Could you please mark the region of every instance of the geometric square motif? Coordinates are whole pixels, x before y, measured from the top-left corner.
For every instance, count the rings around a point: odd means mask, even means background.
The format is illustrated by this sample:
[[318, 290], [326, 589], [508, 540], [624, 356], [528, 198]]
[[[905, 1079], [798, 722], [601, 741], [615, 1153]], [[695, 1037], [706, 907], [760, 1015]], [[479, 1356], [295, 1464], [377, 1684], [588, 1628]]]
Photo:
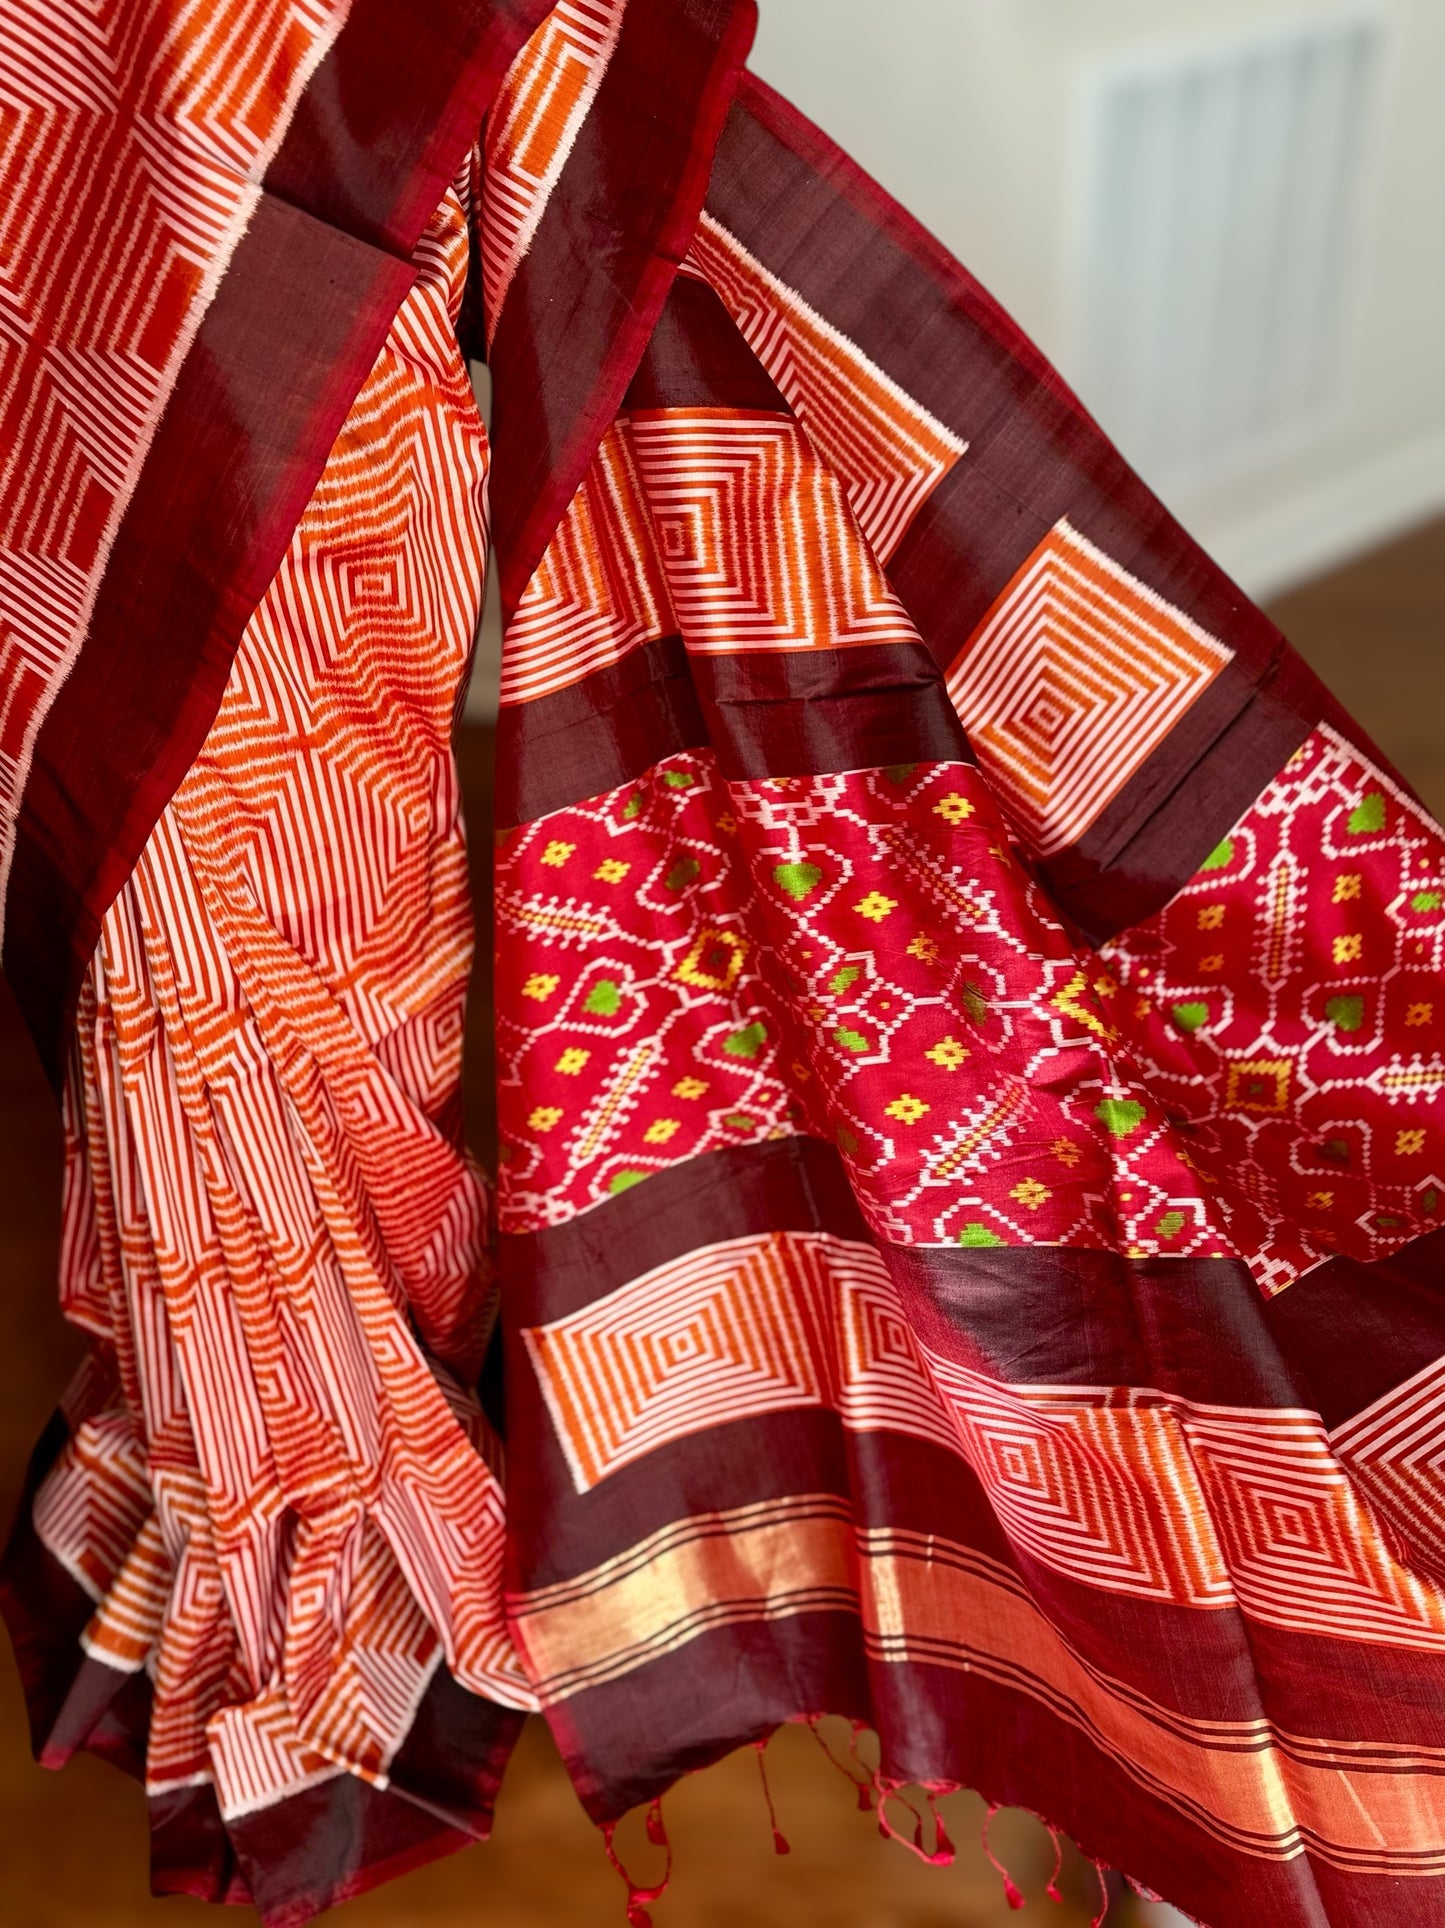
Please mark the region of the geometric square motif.
[[778, 1234], [740, 1238], [697, 1249], [626, 1284], [579, 1312], [522, 1334], [578, 1492], [586, 1492], [611, 1472], [673, 1440], [732, 1420], [823, 1403], [824, 1390], [816, 1362], [817, 1310], [826, 1282], [817, 1241]]
[[1225, 665], [1233, 654], [1078, 534], [1064, 519], [1049, 534], [1018, 571], [954, 661], [948, 678], [949, 692], [985, 773], [1034, 851], [1045, 856], [1078, 841]]

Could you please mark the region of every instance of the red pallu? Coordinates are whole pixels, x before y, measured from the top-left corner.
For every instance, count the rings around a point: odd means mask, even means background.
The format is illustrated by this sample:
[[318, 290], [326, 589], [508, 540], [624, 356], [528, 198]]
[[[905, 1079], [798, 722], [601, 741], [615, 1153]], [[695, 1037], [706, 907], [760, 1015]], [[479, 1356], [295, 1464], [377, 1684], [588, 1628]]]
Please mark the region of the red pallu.
[[[1432, 1922], [1445, 1895], [1439, 1240], [1441, 832], [1269, 625], [1178, 529], [986, 294], [812, 127], [742, 70], [752, 11], [717, 0], [304, 7], [254, 0], [205, 16], [134, 4], [103, 28], [8, 3], [1, 583], [6, 967], [66, 1104], [65, 1304], [94, 1353], [40, 1451], [6, 1560], [3, 1592], [43, 1759], [90, 1746], [147, 1779], [157, 1888], [246, 1900], [280, 1924], [480, 1835], [523, 1709], [545, 1712], [587, 1810], [601, 1824], [780, 1721], [836, 1712], [878, 1730], [877, 1798], [911, 1781], [1024, 1805], [1213, 1925]], [[505, 629], [498, 753], [496, 1286], [456, 1105], [468, 933], [450, 727], [477, 614], [488, 464]], [[466, 389], [462, 347], [492, 364], [491, 452]], [[474, 1391], [495, 1310], [501, 1404]]]

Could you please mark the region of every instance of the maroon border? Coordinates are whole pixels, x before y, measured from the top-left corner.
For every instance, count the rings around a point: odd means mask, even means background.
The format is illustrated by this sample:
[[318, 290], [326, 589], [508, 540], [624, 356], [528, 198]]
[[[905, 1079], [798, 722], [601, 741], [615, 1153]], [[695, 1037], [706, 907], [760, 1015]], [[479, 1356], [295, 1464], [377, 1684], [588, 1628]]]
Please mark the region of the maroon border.
[[647, 642], [574, 684], [522, 704], [503, 706], [498, 718], [494, 814], [497, 825], [509, 827], [532, 821], [636, 779], [666, 756], [707, 745], [709, 738], [682, 639], [672, 636]]
[[52, 1081], [59, 1085], [73, 1004], [105, 911], [133, 867], [157, 818], [197, 754], [220, 703], [237, 640], [281, 560], [342, 422], [414, 277], [410, 251], [458, 164], [508, 63], [547, 8], [547, 0], [360, 0], [308, 87], [263, 184], [264, 194], [189, 351], [115, 540], [84, 647], [40, 730], [22, 806], [8, 891], [4, 963]]
[[1009, 578], [1061, 517], [1235, 651], [1234, 660], [1135, 774], [1080, 844], [1041, 864], [1041, 876], [1080, 932], [1099, 943], [1167, 902], [1318, 722], [1329, 720], [1390, 769], [1267, 620], [1173, 519], [999, 304], [840, 149], [775, 92], [749, 76], [725, 128], [706, 208], [970, 445], [917, 514], [887, 567], [890, 580], [945, 671]]
[[[208, 1785], [151, 1797], [152, 1891], [236, 1903], [253, 1900], [270, 1928], [288, 1928], [387, 1879], [488, 1836], [499, 1783], [524, 1716], [466, 1691], [441, 1666], [433, 1676], [390, 1768], [388, 1790], [378, 1790], [346, 1773], [227, 1824]], [[37, 1760], [58, 1769], [78, 1751], [90, 1752], [142, 1780], [152, 1697], [147, 1674], [122, 1672], [86, 1656], [79, 1641], [94, 1604], [39, 1540], [32, 1523], [33, 1496], [69, 1434], [57, 1412], [36, 1447], [0, 1568], [0, 1606], [16, 1653]]]
[[695, 229], [719, 137], [756, 27], [756, 0], [630, 0], [602, 85], [554, 190], [531, 248], [515, 274], [497, 322], [489, 358], [494, 371], [492, 502], [495, 545], [504, 615], [516, 607], [605, 430], [618, 412]]

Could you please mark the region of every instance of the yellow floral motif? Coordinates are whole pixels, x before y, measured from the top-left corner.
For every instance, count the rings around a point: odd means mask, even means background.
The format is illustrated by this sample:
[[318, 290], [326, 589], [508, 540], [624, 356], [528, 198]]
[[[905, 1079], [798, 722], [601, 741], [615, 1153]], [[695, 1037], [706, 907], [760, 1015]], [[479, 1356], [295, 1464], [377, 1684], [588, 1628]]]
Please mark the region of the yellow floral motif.
[[591, 1055], [589, 1050], [579, 1047], [569, 1047], [563, 1051], [556, 1063], [555, 1070], [566, 1075], [576, 1075], [582, 1071]]
[[648, 1127], [643, 1136], [645, 1143], [652, 1145], [664, 1145], [681, 1129], [679, 1120], [670, 1118], [659, 1118]]
[[1406, 1026], [1417, 1027], [1429, 1025], [1433, 1018], [1433, 1004], [1423, 1001], [1410, 1004], [1407, 1010], [1405, 1020]]
[[1118, 986], [1113, 979], [1107, 976], [1101, 976], [1094, 981], [1093, 988], [1096, 994], [1103, 1000], [1112, 999], [1117, 993]]
[[1398, 1131], [1395, 1143], [1395, 1153], [1400, 1156], [1416, 1156], [1425, 1149], [1426, 1134], [1423, 1129], [1406, 1129]]
[[1051, 1189], [1034, 1178], [1027, 1178], [1011, 1190], [1010, 1195], [1013, 1199], [1028, 1209], [1037, 1210], [1053, 1195]]
[[800, 1061], [793, 1061], [790, 1067], [790, 1071], [799, 1082], [806, 1083], [811, 1079], [812, 1074], [810, 1068]]
[[934, 938], [925, 933], [918, 933], [907, 946], [907, 954], [926, 962], [936, 961], [940, 955], [940, 946]]
[[1070, 1140], [1061, 1138], [1054, 1141], [1050, 1148], [1054, 1156], [1064, 1165], [1071, 1168], [1080, 1164], [1083, 1155], [1079, 1147]]
[[522, 987], [522, 994], [526, 997], [539, 1001], [545, 1001], [557, 990], [560, 980], [555, 974], [534, 973], [526, 979]]
[[628, 862], [615, 859], [605, 859], [593, 873], [595, 879], [609, 883], [621, 882], [629, 872], [630, 866]]
[[934, 806], [934, 812], [952, 826], [958, 826], [974, 814], [974, 806], [965, 798], [957, 793], [950, 793]]
[[931, 1108], [929, 1104], [905, 1092], [885, 1107], [885, 1115], [910, 1124], [917, 1123]]
[[1226, 908], [1223, 904], [1203, 907], [1198, 911], [1197, 926], [1199, 930], [1213, 930], [1221, 928], [1225, 920]]
[[1323, 1211], [1332, 1209], [1334, 1204], [1334, 1194], [1332, 1190], [1318, 1190], [1308, 1193], [1306, 1202], [1309, 1209]]
[[897, 908], [897, 902], [879, 891], [870, 891], [854, 908], [861, 915], [873, 923], [880, 923]]
[[1362, 892], [1362, 875], [1358, 873], [1346, 873], [1335, 878], [1331, 900], [1336, 904], [1359, 899]]
[[1200, 961], [1200, 970], [1208, 972], [1216, 972], [1223, 969], [1225, 961], [1224, 955], [1215, 953], [1202, 957]]
[[925, 1052], [926, 1058], [945, 1070], [953, 1071], [959, 1068], [970, 1056], [970, 1052], [958, 1041], [951, 1036], [947, 1036]]
[[715, 821], [716, 828], [727, 835], [735, 834], [737, 827], [736, 820], [728, 811], [719, 815]]
[[707, 1082], [689, 1074], [678, 1080], [672, 1087], [672, 1094], [684, 1099], [693, 1100], [701, 1098], [709, 1088]]
[[550, 1132], [565, 1115], [559, 1107], [541, 1106], [532, 1110], [528, 1118], [528, 1124], [530, 1128], [540, 1133]]
[[543, 864], [553, 867], [560, 867], [566, 863], [577, 847], [574, 843], [558, 840], [552, 840], [545, 847], [541, 860]]
[[1363, 940], [1361, 933], [1355, 933], [1336, 937], [1333, 941], [1332, 951], [1335, 964], [1341, 964], [1358, 960], [1362, 956]]

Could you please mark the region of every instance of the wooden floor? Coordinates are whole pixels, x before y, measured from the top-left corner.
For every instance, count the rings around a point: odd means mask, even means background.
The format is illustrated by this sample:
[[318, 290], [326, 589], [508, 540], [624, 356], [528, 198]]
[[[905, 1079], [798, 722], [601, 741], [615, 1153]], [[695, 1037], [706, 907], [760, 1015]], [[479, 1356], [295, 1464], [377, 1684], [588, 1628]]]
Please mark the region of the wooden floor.
[[[660, 1928], [849, 1928], [981, 1928], [1011, 1919], [998, 1881], [977, 1846], [982, 1807], [966, 1795], [944, 1804], [960, 1860], [951, 1870], [929, 1870], [879, 1834], [809, 1735], [795, 1728], [777, 1737], [767, 1757], [780, 1822], [794, 1849], [785, 1860], [774, 1856], [752, 1749], [682, 1784], [665, 1803], [677, 1858], [673, 1886], [654, 1912]], [[1274, 613], [1294, 641], [1438, 813], [1445, 812], [1445, 526], [1441, 522], [1280, 602]], [[144, 1802], [137, 1787], [87, 1757], [55, 1776], [31, 1765], [8, 1646], [0, 1660], [0, 1928], [135, 1928], [215, 1919], [197, 1904], [147, 1898]], [[622, 1890], [571, 1793], [541, 1723], [531, 1723], [503, 1789], [494, 1840], [333, 1912], [336, 1927], [623, 1928]], [[77, 1353], [54, 1308], [60, 1142], [52, 1103], [6, 993], [0, 992], [0, 1502], [8, 1516], [25, 1460]], [[1030, 1896], [1025, 1916], [1077, 1928], [1094, 1912], [1093, 1873], [1072, 1857], [1065, 1868], [1066, 1906], [1057, 1909], [1040, 1898], [1053, 1855], [1043, 1831], [1024, 1815], [999, 1815], [990, 1842]], [[469, 1032], [468, 1085], [486, 1088], [486, 978], [479, 978]], [[469, 795], [480, 800], [486, 792], [488, 743], [474, 732], [462, 748]], [[1122, 1902], [1109, 1920], [1125, 1928], [1130, 1904]], [[479, 1110], [475, 1137], [485, 1151], [486, 1123]], [[489, 839], [473, 838], [480, 869]], [[644, 1872], [653, 1849], [633, 1849]]]

